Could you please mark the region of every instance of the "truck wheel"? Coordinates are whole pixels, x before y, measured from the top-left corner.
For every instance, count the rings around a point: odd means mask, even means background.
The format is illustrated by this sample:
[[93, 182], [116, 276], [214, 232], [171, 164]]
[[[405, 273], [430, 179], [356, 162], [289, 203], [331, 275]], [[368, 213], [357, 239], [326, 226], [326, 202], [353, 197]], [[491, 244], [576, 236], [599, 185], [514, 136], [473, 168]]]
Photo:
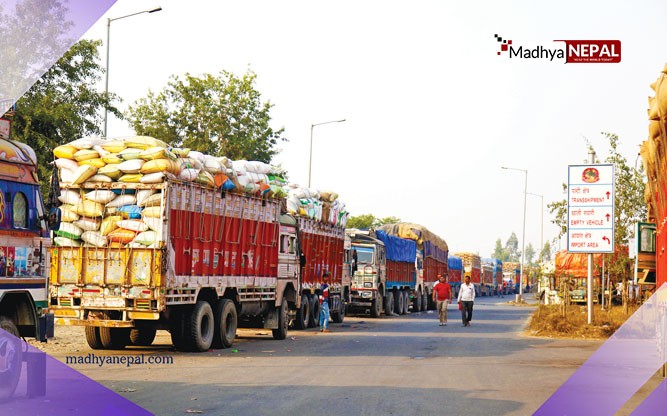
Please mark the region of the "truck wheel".
[[284, 340], [287, 335], [289, 321], [288, 318], [288, 312], [287, 301], [284, 299], [280, 307], [278, 307], [279, 311], [278, 318], [279, 316], [278, 324], [278, 328], [272, 330], [272, 335], [275, 340]]
[[427, 311], [428, 307], [428, 304], [429, 298], [428, 294], [425, 290], [424, 293], [422, 295], [422, 302], [420, 310], [423, 311]]
[[301, 307], [297, 310], [296, 319], [295, 325], [298, 330], [303, 330], [309, 327], [311, 318], [310, 305], [310, 301], [308, 297], [304, 295], [301, 300]]
[[135, 328], [130, 330], [130, 341], [131, 345], [136, 346], [148, 346], [152, 345], [156, 335], [156, 329], [150, 328], [143, 328], [137, 329]]
[[5, 330], [0, 332], [0, 403], [12, 397], [17, 386], [21, 374], [22, 360], [22, 347], [17, 328], [11, 320], [5, 317], [0, 317], [0, 329]]
[[214, 348], [227, 348], [231, 347], [234, 341], [238, 324], [237, 310], [233, 301], [229, 299], [222, 299], [218, 301], [215, 313], [215, 332], [214, 339], [212, 344]]
[[331, 314], [333, 322], [339, 324], [343, 322], [345, 315], [345, 306], [342, 300], [339, 300], [338, 305], [338, 310], [334, 312]]
[[190, 314], [186, 319], [186, 334], [188, 346], [191, 351], [198, 352], [207, 351], [211, 346], [214, 335], [214, 318], [212, 309], [209, 303], [205, 301], [198, 301]]
[[384, 298], [385, 304], [385, 315], [388, 316], [392, 316], [394, 311], [394, 299], [393, 292], [387, 292], [385, 299]]
[[314, 328], [312, 327], [317, 327], [319, 324], [320, 306], [319, 301], [319, 297], [316, 295], [311, 295], [309, 299], [311, 303], [311, 311], [312, 313], [310, 322], [309, 327]]
[[371, 306], [370, 314], [372, 318], [379, 318], [382, 312], [383, 307], [382, 302], [382, 298], [378, 294], [375, 299], [373, 299]]
[[403, 315], [405, 313], [404, 310], [404, 299], [403, 292], [401, 291], [397, 291], [394, 296], [395, 304], [394, 312], [399, 315]]
[[99, 330], [101, 343], [103, 348], [106, 349], [116, 350], [123, 349], [130, 343], [130, 328], [118, 328], [100, 327]]
[[[100, 340], [103, 348], [115, 350], [118, 349], [124, 349], [130, 342], [129, 336], [130, 334], [130, 328], [121, 328], [99, 327]], [[107, 320], [111, 319], [108, 313], [104, 312], [100, 315], [102, 320]]]
[[171, 336], [172, 342], [175, 347], [178, 351], [187, 351], [187, 346], [185, 334], [185, 315], [183, 310], [179, 308], [174, 308], [170, 310], [169, 325], [169, 329]]
[[422, 296], [421, 292], [417, 292], [413, 299], [413, 312], [417, 312], [421, 311], [422, 301]]
[[91, 349], [97, 350], [103, 347], [101, 341], [99, 327], [91, 326], [84, 327], [86, 340]]
[[404, 304], [404, 314], [408, 314], [409, 312], [409, 307], [411, 302], [410, 300], [410, 296], [407, 290], [405, 290], [404, 292], [403, 290]]

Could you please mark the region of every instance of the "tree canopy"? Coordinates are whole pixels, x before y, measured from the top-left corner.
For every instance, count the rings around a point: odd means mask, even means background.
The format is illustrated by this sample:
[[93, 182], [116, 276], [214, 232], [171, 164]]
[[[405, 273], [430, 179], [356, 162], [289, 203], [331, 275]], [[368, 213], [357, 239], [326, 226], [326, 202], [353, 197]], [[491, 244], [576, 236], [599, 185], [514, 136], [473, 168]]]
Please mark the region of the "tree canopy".
[[53, 161], [53, 149], [57, 146], [84, 136], [101, 134], [102, 110], [106, 107], [119, 118], [123, 116], [113, 104], [118, 98], [113, 94], [106, 95], [94, 89], [96, 84], [100, 79], [104, 69], [98, 63], [97, 49], [102, 41], [81, 40], [71, 47], [18, 101], [16, 113], [13, 118], [11, 138], [28, 144], [34, 149], [38, 157], [40, 178], [43, 190], [46, 191], [52, 169], [49, 163]]
[[363, 215], [349, 217], [347, 223], [347, 227], [350, 228], [366, 229], [375, 228], [379, 227], [385, 224], [391, 224], [401, 222], [400, 218], [392, 216], [387, 217], [383, 218], [377, 218], [372, 214], [361, 214]]
[[167, 86], [160, 92], [149, 91], [147, 97], [142, 98], [129, 107], [128, 116], [131, 125], [137, 134], [156, 137], [172, 145], [185, 147], [218, 156], [226, 156], [232, 159], [256, 160], [268, 163], [278, 151], [275, 146], [280, 141], [287, 140], [282, 136], [284, 129], [274, 130], [270, 125], [270, 110], [273, 106], [270, 102], [261, 100], [261, 95], [255, 88], [256, 74], [248, 70], [241, 78], [224, 70], [217, 75], [207, 74], [197, 77], [186, 73], [183, 77], [172, 76]]

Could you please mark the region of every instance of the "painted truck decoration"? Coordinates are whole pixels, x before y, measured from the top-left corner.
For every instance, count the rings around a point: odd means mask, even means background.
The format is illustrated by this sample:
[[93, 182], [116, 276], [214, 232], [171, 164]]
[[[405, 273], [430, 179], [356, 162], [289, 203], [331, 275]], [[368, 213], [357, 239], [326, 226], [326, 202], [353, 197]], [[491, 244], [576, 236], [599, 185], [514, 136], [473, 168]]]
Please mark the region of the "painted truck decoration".
[[18, 337], [31, 337], [45, 341], [48, 336], [53, 336], [53, 318], [48, 313], [46, 267], [47, 263], [47, 249], [49, 242], [44, 203], [40, 192], [35, 152], [30, 147], [22, 143], [0, 139], [0, 401], [8, 398], [14, 393], [21, 374], [22, 363], [26, 358], [24, 352], [25, 348]]
[[270, 328], [275, 339], [285, 339], [290, 320], [298, 328], [314, 326], [318, 291], [325, 271], [331, 276], [332, 318], [339, 323], [343, 320], [348, 295], [344, 228], [348, 214], [334, 192], [319, 192], [288, 185], [279, 169], [259, 162], [235, 161], [170, 147], [154, 138], [140, 136], [121, 140], [81, 139], [54, 149], [59, 174], [62, 221], [56, 231], [55, 246], [51, 251], [50, 297], [57, 324], [84, 325], [88, 344], [94, 349], [116, 349], [129, 345], [151, 345], [157, 329], [168, 329], [178, 350], [195, 351], [229, 347], [233, 344], [237, 326]]

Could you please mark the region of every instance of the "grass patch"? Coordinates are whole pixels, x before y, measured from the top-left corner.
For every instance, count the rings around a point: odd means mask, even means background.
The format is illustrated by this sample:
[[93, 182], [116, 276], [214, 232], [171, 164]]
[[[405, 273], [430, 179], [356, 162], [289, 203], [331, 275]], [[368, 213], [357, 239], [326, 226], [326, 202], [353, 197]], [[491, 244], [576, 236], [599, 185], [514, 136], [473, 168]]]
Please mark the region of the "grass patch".
[[587, 306], [569, 305], [565, 317], [562, 313], [561, 305], [539, 305], [532, 317], [529, 325], [530, 335], [566, 338], [578, 338], [605, 339], [609, 337], [636, 311], [637, 307], [629, 306], [627, 314], [622, 306], [616, 306], [609, 310], [602, 310], [599, 305], [593, 305], [593, 315], [592, 324], [588, 324]]

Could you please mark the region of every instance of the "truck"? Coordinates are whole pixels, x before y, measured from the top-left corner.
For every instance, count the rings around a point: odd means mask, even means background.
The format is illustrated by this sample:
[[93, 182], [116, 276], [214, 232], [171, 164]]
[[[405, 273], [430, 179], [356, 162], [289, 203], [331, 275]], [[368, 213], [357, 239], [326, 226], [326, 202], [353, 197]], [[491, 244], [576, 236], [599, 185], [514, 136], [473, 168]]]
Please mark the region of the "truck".
[[503, 278], [504, 294], [519, 294], [520, 274], [521, 270], [519, 262], [503, 262], [502, 266], [503, 270]]
[[458, 294], [462, 280], [463, 274], [463, 263], [461, 258], [457, 256], [453, 255], [448, 255], [448, 281], [452, 289], [452, 292], [454, 297], [458, 296]]
[[[409, 310], [411, 299], [409, 295], [414, 293], [416, 287], [423, 286], [422, 279], [417, 270], [417, 249], [415, 241], [390, 235], [381, 229], [376, 231], [377, 238], [384, 243], [386, 258], [386, 273], [385, 292], [384, 296], [385, 312], [388, 316], [394, 313], [401, 315], [406, 314]], [[412, 310], [419, 311], [421, 307], [421, 297], [419, 298], [420, 303], [418, 308]]]
[[350, 228], [345, 231], [351, 243], [351, 250], [353, 263], [350, 288], [351, 292], [347, 311], [354, 313], [369, 313], [371, 317], [379, 318], [386, 307], [390, 308], [389, 313], [393, 310], [393, 302], [390, 304], [384, 301], [386, 284], [387, 264], [385, 246], [372, 229], [360, 229]]
[[494, 282], [495, 294], [500, 295], [503, 288], [503, 263], [501, 260], [493, 258], [494, 270]]
[[481, 296], [481, 286], [482, 282], [481, 277], [481, 259], [479, 255], [475, 253], [469, 252], [458, 252], [453, 254], [462, 259], [463, 266], [463, 270], [464, 278], [468, 276], [471, 278], [471, 282], [475, 285], [476, 296]]
[[25, 347], [18, 337], [34, 338], [43, 342], [53, 335], [53, 316], [48, 313], [47, 280], [47, 249], [49, 245], [47, 217], [37, 174], [37, 159], [34, 151], [27, 144], [0, 138], [0, 401], [5, 400], [12, 396], [17, 386], [21, 374], [22, 362], [28, 359]]
[[446, 241], [423, 226], [415, 223], [401, 222], [392, 224], [385, 224], [378, 228], [392, 236], [415, 241], [417, 246], [417, 277], [414, 288], [406, 290], [410, 299], [408, 303], [412, 305], [413, 311], [423, 311], [429, 309], [434, 310], [436, 306], [432, 299], [433, 285], [438, 281], [437, 275], [448, 276], [448, 257], [449, 251]]
[[[344, 223], [331, 222], [309, 203], [307, 211], [290, 205], [280, 187], [266, 183], [268, 175], [232, 168], [219, 170], [224, 161], [200, 156], [189, 156], [187, 149], [170, 150], [157, 139], [140, 136], [124, 140], [80, 139], [54, 150], [60, 170], [60, 195], [63, 218], [56, 232], [55, 245], [51, 247], [50, 302], [57, 324], [83, 326], [88, 344], [92, 349], [121, 349], [128, 345], [151, 345], [158, 330], [168, 330], [176, 350], [197, 352], [232, 347], [238, 327], [271, 329], [273, 339], [285, 339], [291, 321], [298, 328], [314, 327], [319, 286], [326, 271], [331, 277], [332, 319], [342, 321], [344, 314]], [[97, 156], [89, 157], [91, 151], [97, 151]]]
[[495, 266], [494, 259], [490, 258], [481, 258], [481, 278], [480, 291], [482, 296], [491, 296], [495, 288], [494, 282], [495, 278]]

